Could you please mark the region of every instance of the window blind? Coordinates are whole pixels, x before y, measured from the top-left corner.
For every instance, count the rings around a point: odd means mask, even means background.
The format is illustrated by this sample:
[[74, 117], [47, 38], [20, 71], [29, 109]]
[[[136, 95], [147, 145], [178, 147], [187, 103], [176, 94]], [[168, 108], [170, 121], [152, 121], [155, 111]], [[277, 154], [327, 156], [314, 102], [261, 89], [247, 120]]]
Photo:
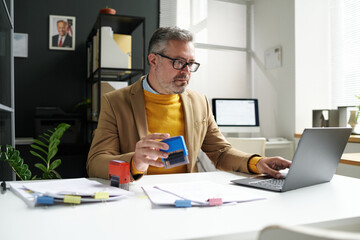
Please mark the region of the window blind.
[[359, 100], [354, 96], [356, 95], [360, 96], [360, 13], [360, 1], [356, 0], [333, 0], [331, 7], [331, 48], [332, 84], [332, 103], [333, 107], [342, 106], [352, 106], [360, 104]]

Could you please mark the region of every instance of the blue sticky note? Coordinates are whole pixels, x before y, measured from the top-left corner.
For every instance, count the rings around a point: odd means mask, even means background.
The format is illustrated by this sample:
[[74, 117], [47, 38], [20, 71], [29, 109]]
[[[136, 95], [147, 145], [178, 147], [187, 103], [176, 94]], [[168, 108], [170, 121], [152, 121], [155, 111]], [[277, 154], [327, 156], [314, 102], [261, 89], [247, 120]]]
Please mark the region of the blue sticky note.
[[189, 200], [176, 200], [175, 203], [175, 207], [179, 207], [184, 208], [191, 207], [191, 201]]
[[54, 203], [54, 199], [53, 197], [45, 196], [37, 196], [36, 199], [36, 204], [43, 204], [52, 205]]

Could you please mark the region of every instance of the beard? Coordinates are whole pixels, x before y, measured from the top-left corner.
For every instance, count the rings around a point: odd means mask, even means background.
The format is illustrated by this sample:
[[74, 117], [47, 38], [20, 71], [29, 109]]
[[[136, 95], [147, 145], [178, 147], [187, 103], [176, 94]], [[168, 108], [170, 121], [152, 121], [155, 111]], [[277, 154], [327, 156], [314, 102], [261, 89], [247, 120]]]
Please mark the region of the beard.
[[180, 94], [184, 92], [189, 82], [190, 76], [186, 74], [179, 74], [174, 77], [171, 85], [173, 86], [173, 93], [176, 94]]

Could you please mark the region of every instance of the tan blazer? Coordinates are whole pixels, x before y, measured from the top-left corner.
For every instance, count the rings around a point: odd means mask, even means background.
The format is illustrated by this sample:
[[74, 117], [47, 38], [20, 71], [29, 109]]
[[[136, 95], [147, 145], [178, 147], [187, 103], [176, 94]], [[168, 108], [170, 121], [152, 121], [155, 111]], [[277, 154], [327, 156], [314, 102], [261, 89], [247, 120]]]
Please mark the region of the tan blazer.
[[[101, 111], [97, 127], [88, 156], [87, 165], [87, 170], [89, 177], [93, 177], [108, 178], [108, 162], [115, 159], [129, 162], [133, 158], [136, 143], [142, 138], [148, 135], [148, 129], [146, 117], [144, 96], [142, 85], [143, 76], [135, 83], [125, 88], [107, 93], [102, 97], [101, 104]], [[196, 161], [200, 148], [207, 154], [217, 168], [226, 171], [239, 171], [248, 173], [248, 160], [255, 155], [246, 153], [233, 149], [221, 133], [215, 121], [207, 99], [205, 96], [188, 89], [180, 95], [183, 104], [185, 124], [185, 142], [188, 149], [190, 163], [186, 166], [189, 173], [198, 171]]]

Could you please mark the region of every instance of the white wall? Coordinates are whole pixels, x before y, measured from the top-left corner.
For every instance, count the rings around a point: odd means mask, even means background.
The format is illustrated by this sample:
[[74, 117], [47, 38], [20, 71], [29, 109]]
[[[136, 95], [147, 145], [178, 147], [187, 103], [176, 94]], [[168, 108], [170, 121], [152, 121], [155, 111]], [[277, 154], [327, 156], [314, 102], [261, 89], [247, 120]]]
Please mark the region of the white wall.
[[[253, 76], [255, 97], [259, 98], [260, 104], [260, 114], [262, 129], [262, 135], [266, 137], [273, 137], [280, 136], [292, 139], [294, 133], [301, 133], [305, 127], [312, 127], [312, 109], [330, 108], [330, 95], [331, 89], [329, 31], [329, 0], [255, 0], [253, 10], [253, 41], [254, 63]], [[282, 46], [282, 67], [270, 70], [264, 70], [264, 51], [275, 46]]]
[[[254, 97], [259, 98], [260, 116], [260, 122], [263, 136], [268, 138], [282, 136], [290, 139], [293, 137], [295, 126], [295, 30], [294, 17], [295, 13], [294, 6], [294, 0], [255, 0], [253, 8], [253, 28], [252, 45], [254, 65], [253, 70], [254, 92]], [[282, 67], [270, 70], [266, 70], [264, 66], [264, 52], [268, 49], [277, 46], [282, 46]]]
[[[330, 96], [331, 88], [330, 84], [329, 25], [329, 16], [328, 5], [330, 0], [254, 0], [252, 8], [252, 31], [251, 40], [252, 68], [248, 65], [243, 53], [236, 53], [231, 51], [218, 55], [217, 50], [209, 50], [197, 49], [199, 59], [202, 69], [194, 73], [189, 87], [207, 95], [209, 99], [216, 97], [254, 97], [259, 99], [261, 132], [259, 135], [269, 138], [276, 137], [285, 137], [292, 140], [294, 133], [301, 133], [305, 127], [312, 127], [312, 109], [330, 108]], [[282, 66], [276, 69], [266, 70], [264, 66], [264, 52], [268, 49], [276, 46], [282, 46]], [[236, 72], [231, 75], [227, 68], [234, 68], [232, 59], [242, 59], [240, 66], [236, 66]], [[216, 69], [215, 74], [209, 74], [208, 69]]]

